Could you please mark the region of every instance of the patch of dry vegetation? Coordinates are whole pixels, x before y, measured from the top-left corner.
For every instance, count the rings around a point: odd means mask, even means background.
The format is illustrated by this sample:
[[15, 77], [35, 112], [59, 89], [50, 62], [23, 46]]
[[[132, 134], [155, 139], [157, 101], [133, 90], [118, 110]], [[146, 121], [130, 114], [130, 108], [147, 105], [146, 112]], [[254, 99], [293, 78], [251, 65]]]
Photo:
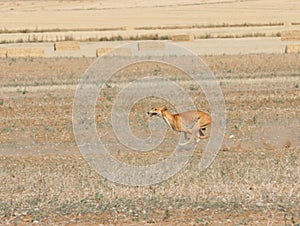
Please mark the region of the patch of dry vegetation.
[[[7, 224], [62, 224], [71, 223], [75, 225], [120, 223], [127, 224], [223, 224], [270, 224], [279, 225], [300, 223], [300, 189], [299, 120], [299, 59], [300, 55], [294, 54], [271, 55], [257, 54], [258, 55], [214, 56], [204, 56], [203, 60], [208, 64], [219, 80], [223, 91], [227, 109], [227, 133], [236, 136], [226, 141], [214, 162], [206, 171], [200, 173], [198, 166], [206, 142], [201, 142], [186, 167], [168, 180], [155, 185], [143, 187], [127, 187], [110, 182], [93, 171], [79, 153], [74, 140], [72, 125], [72, 103], [76, 86], [81, 76], [94, 59], [90, 58], [28, 59], [0, 58], [0, 77], [3, 85], [0, 99], [4, 100], [1, 106], [0, 145], [2, 153], [0, 157], [0, 224]], [[142, 64], [135, 64], [116, 73], [114, 78], [107, 82], [100, 93], [96, 106], [96, 125], [98, 130], [108, 132], [102, 139], [114, 157], [129, 164], [144, 165], [160, 161], [168, 156], [172, 151], [169, 147], [177, 141], [177, 135], [169, 130], [164, 143], [153, 152], [137, 153], [116, 144], [109, 118], [114, 98], [124, 84], [143, 75], [164, 76], [182, 85], [195, 101], [196, 105], [203, 109], [210, 109], [200, 88], [194, 84], [179, 70], [166, 65], [150, 62]], [[134, 133], [141, 136], [148, 135], [146, 112], [157, 99], [148, 99], [138, 102], [133, 106], [130, 116], [131, 125]]]
[[[69, 32], [74, 31], [72, 32], [81, 31], [110, 31], [121, 30], [119, 31], [126, 30], [170, 30], [191, 29], [210, 28], [243, 27], [258, 27], [279, 26], [283, 26], [284, 24], [283, 22], [275, 23], [250, 23], [244, 22], [246, 23], [234, 24], [225, 23], [217, 24], [204, 24], [182, 25], [168, 25], [164, 26], [138, 27], [133, 27], [129, 29], [128, 27], [123, 27], [101, 28], [86, 28], [62, 29], [58, 28], [54, 29], [37, 29], [39, 28], [33, 29], [12, 30], [6, 29], [0, 29], [0, 33], [6, 34], [15, 33], [32, 33], [61, 32]], [[299, 25], [296, 23], [291, 23], [291, 25]]]
[[282, 41], [299, 41], [300, 39], [300, 30], [288, 30], [290, 31], [286, 31], [282, 33], [281, 38]]
[[300, 44], [297, 45], [297, 44], [293, 45], [287, 45], [285, 49], [285, 53], [300, 53]]
[[7, 48], [7, 51], [6, 56], [10, 58], [28, 57], [43, 57], [45, 53], [44, 49], [40, 48]]
[[[183, 171], [166, 181], [159, 184], [145, 187], [128, 187], [115, 184], [104, 179], [91, 170], [85, 161], [78, 156], [51, 156], [11, 157], [1, 157], [1, 179], [2, 183], [1, 190], [0, 212], [2, 217], [2, 224], [6, 220], [12, 223], [20, 221], [25, 217], [42, 222], [50, 215], [61, 216], [68, 214], [84, 214], [91, 213], [108, 214], [97, 223], [107, 223], [131, 221], [135, 222], [167, 221], [173, 219], [186, 224], [190, 220], [195, 224], [203, 212], [213, 210], [217, 212], [251, 211], [274, 212], [281, 212], [295, 215], [295, 220], [300, 221], [298, 208], [300, 187], [299, 163], [300, 157], [297, 149], [279, 149], [271, 151], [260, 150], [244, 152], [228, 151], [221, 152], [212, 166], [204, 172], [199, 172], [197, 167], [201, 154], [196, 152], [192, 160]], [[189, 210], [192, 216], [183, 216], [179, 220], [176, 215], [179, 210]], [[284, 222], [284, 216], [278, 218], [267, 217], [268, 221], [275, 224]], [[226, 219], [215, 219], [224, 222]]]
[[55, 42], [54, 45], [54, 50], [57, 51], [73, 51], [80, 50], [80, 42], [76, 41], [62, 41], [60, 42]]

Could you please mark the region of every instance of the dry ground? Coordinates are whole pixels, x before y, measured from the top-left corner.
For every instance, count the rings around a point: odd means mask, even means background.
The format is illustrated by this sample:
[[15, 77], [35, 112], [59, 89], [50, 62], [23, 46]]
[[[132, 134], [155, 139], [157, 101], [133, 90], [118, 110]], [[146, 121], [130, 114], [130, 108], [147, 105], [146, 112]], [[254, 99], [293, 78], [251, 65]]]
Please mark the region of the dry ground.
[[[74, 140], [72, 124], [72, 104], [76, 87], [82, 74], [95, 59], [91, 58], [7, 59], [0, 59], [1, 97], [0, 150], [1, 154], [0, 191], [0, 224], [30, 225], [34, 222], [45, 225], [54, 224], [83, 225], [110, 224], [187, 225], [216, 225], [220, 224], [235, 225], [296, 225], [300, 223], [300, 173], [299, 138], [300, 70], [299, 65], [300, 55], [273, 54], [202, 56], [219, 80], [226, 101], [227, 117], [227, 135], [233, 134], [235, 138], [225, 140], [223, 146], [211, 167], [202, 173], [197, 167], [207, 141], [200, 142], [187, 166], [177, 174], [168, 180], [155, 185], [143, 187], [128, 187], [113, 183], [100, 176], [88, 166], [79, 152]], [[177, 69], [157, 63], [145, 63], [131, 66], [116, 73], [100, 92], [96, 107], [96, 123], [99, 134], [107, 134], [101, 138], [114, 157], [130, 164], [145, 165], [160, 161], [170, 154], [178, 138], [177, 134], [169, 130], [162, 144], [152, 151], [140, 153], [134, 152], [120, 144], [116, 138], [111, 127], [110, 114], [115, 95], [120, 91], [121, 86], [142, 75], [165, 76], [179, 83], [193, 97], [197, 106], [208, 111], [209, 107], [200, 88]], [[130, 120], [133, 131], [137, 136], [144, 137], [150, 134], [147, 128], [149, 119], [145, 114], [150, 105], [169, 103], [154, 98], [138, 101], [131, 110]]]
[[[228, 55], [245, 54], [257, 54], [262, 53], [277, 54], [284, 53], [287, 44], [296, 44], [300, 41], [287, 42], [283, 42], [277, 37], [259, 37], [257, 38], [235, 38], [213, 39], [199, 39], [192, 42], [186, 42], [174, 43], [179, 45], [192, 50], [195, 54], [202, 55], [220, 55], [224, 54]], [[49, 42], [39, 43], [18, 43], [2, 44], [1, 47], [6, 48], [41, 48], [45, 50], [45, 57], [95, 57], [97, 48], [121, 48], [125, 45], [135, 42], [133, 41], [108, 41], [106, 42], [80, 42], [80, 50], [76, 51], [54, 51], [53, 43]], [[165, 41], [165, 43], [171, 43], [171, 41]]]
[[198, 38], [258, 37], [279, 37], [282, 31], [290, 29], [299, 29], [300, 23], [299, 13], [300, 3], [296, 0], [277, 1], [271, 0], [247, 0], [243, 1], [235, 0], [189, 0], [165, 1], [161, 0], [152, 2], [146, 1], [131, 1], [127, 0], [109, 1], [72, 1], [68, 0], [62, 1], [24, 1], [0, 1], [0, 11], [1, 15], [0, 26], [0, 43], [11, 42], [52, 42], [58, 40], [73, 39], [83, 41], [96, 41], [105, 39], [112, 40], [153, 39], [153, 38], [166, 39], [173, 34], [184, 33], [194, 34]]
[[[300, 219], [300, 107], [300, 54], [282, 54], [285, 44], [277, 38], [282, 30], [299, 28], [299, 16], [300, 2], [296, 0], [221, 0], [129, 1], [125, 0], [81, 1], [14, 1], [2, 0], [0, 4], [0, 47], [10, 47], [21, 44], [5, 44], [6, 42], [51, 41], [64, 38], [86, 40], [91, 37], [114, 36], [121, 38], [147, 34], [164, 36], [176, 33], [192, 33], [198, 36], [217, 37], [237, 35], [270, 36], [274, 38], [259, 39], [220, 40], [198, 40], [184, 44], [198, 54], [209, 54], [201, 57], [215, 74], [220, 84], [225, 100], [227, 113], [226, 134], [234, 137], [226, 138], [213, 164], [204, 172], [199, 171], [198, 166], [207, 141], [200, 142], [187, 165], [178, 173], [169, 179], [158, 184], [142, 187], [130, 187], [114, 183], [98, 175], [87, 163], [80, 153], [75, 141], [72, 124], [72, 106], [77, 85], [82, 75], [94, 60], [95, 46], [89, 47], [90, 43], [83, 44], [83, 58], [30, 58], [24, 59], [0, 58], [0, 224], [23, 225], [167, 225], [300, 225]], [[210, 108], [200, 87], [179, 70], [160, 63], [145, 63], [133, 65], [116, 73], [102, 88], [96, 106], [96, 127], [102, 141], [113, 157], [123, 162], [134, 165], [147, 165], [161, 161], [171, 154], [178, 139], [178, 134], [168, 130], [162, 144], [151, 152], [135, 152], [121, 144], [115, 136], [110, 119], [110, 113], [116, 96], [123, 86], [135, 79], [145, 75], [166, 77], [180, 84], [193, 99], [197, 107], [210, 112]], [[135, 135], [142, 138], [149, 136], [147, 110], [156, 104], [167, 104], [173, 112], [173, 106], [165, 101], [151, 97], [138, 101], [132, 108], [129, 116], [131, 128]], [[33, 43], [46, 49], [46, 56], [53, 56], [52, 43]], [[115, 46], [115, 43], [102, 42], [100, 47]], [[34, 46], [30, 43], [22, 43], [21, 47]], [[59, 56], [77, 56], [66, 52]], [[210, 56], [224, 53], [228, 55]]]

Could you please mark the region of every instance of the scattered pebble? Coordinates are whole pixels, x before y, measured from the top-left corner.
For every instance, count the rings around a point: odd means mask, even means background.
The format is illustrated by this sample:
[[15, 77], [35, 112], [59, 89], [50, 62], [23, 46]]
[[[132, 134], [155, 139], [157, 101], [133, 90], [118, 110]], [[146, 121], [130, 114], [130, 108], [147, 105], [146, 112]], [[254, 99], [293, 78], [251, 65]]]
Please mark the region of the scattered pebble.
[[284, 144], [285, 149], [286, 148], [290, 148], [291, 147], [291, 143], [288, 139]]

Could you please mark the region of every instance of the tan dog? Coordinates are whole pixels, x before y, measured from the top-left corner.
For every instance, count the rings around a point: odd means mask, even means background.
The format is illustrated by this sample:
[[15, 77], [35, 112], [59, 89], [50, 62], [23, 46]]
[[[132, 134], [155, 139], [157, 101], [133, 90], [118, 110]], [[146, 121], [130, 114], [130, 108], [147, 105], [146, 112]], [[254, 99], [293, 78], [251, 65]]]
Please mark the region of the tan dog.
[[156, 107], [146, 113], [151, 116], [156, 115], [163, 118], [166, 123], [174, 130], [179, 132], [183, 132], [186, 139], [187, 139], [187, 134], [191, 134], [192, 135], [189, 140], [188, 142], [179, 145], [185, 145], [192, 142], [196, 138], [198, 142], [200, 138], [201, 139], [205, 139], [209, 137], [208, 135], [204, 135], [203, 133], [206, 129], [211, 123], [211, 119], [210, 115], [202, 111], [198, 110], [193, 110], [176, 114], [172, 114], [168, 111], [166, 107]]

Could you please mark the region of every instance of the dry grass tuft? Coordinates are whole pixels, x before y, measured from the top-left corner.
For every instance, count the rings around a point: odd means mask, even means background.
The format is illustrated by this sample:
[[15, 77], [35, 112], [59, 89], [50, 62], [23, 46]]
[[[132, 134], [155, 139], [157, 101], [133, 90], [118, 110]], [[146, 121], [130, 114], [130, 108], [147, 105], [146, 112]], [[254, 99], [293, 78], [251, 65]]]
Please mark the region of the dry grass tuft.
[[138, 43], [138, 50], [141, 51], [155, 51], [159, 50], [160, 51], [165, 49], [165, 43], [161, 42], [142, 42]]
[[8, 48], [7, 51], [7, 57], [13, 58], [24, 57], [43, 57], [45, 53], [44, 49], [40, 48]]
[[99, 57], [104, 56], [102, 55], [108, 54], [110, 56], [118, 56], [127, 57], [132, 55], [131, 49], [127, 48], [119, 48], [115, 49], [111, 48], [98, 48], [96, 51], [96, 56]]
[[300, 44], [297, 44], [293, 45], [287, 45], [285, 49], [285, 53], [300, 53]]
[[132, 54], [131, 49], [127, 48], [119, 48], [115, 49], [111, 48], [98, 48], [96, 51], [96, 56], [99, 57], [104, 56], [102, 55], [108, 54], [110, 56], [131, 56]]
[[55, 42], [54, 45], [54, 50], [57, 51], [68, 51], [72, 50], [70, 51], [80, 50], [80, 42], [76, 41], [62, 41], [60, 42]]
[[103, 55], [112, 50], [112, 48], [98, 48], [96, 51], [96, 56], [99, 57], [103, 56]]
[[300, 30], [288, 30], [290, 31], [285, 31], [281, 33], [281, 40], [284, 41], [299, 41], [300, 39]]
[[5, 48], [0, 48], [0, 58], [5, 58], [7, 55], [7, 49]]
[[195, 38], [194, 35], [188, 34], [179, 34], [177, 35], [172, 35], [171, 40], [175, 42], [186, 41], [194, 41]]
[[132, 52], [130, 48], [120, 48], [116, 49], [110, 53], [108, 54], [111, 56], [118, 56], [125, 57], [132, 56]]
[[292, 26], [292, 23], [289, 21], [285, 21], [284, 23], [284, 27], [288, 28]]

